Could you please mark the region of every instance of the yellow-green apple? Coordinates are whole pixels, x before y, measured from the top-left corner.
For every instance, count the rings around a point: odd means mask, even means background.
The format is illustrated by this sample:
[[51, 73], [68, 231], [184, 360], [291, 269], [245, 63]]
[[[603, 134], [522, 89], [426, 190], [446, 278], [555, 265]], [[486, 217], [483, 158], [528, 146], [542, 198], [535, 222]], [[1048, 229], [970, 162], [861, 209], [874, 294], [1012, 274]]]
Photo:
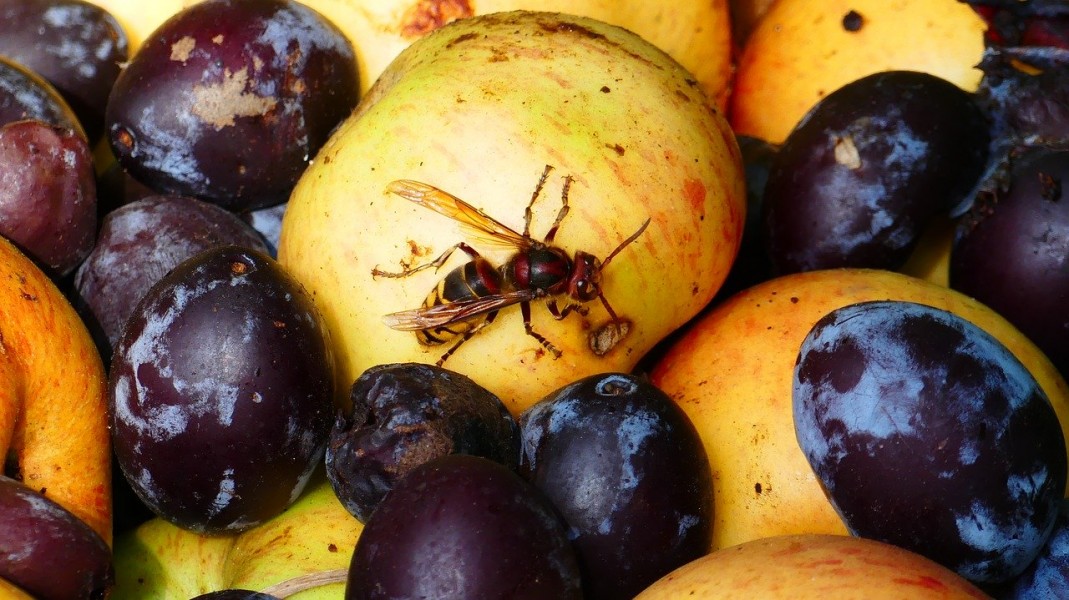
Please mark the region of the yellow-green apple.
[[680, 598], [702, 598], [708, 600], [735, 598], [790, 598], [798, 600], [833, 600], [859, 598], [870, 600], [897, 600], [905, 597], [914, 600], [979, 600], [989, 598], [986, 594], [952, 571], [922, 556], [889, 544], [850, 536], [801, 534], [761, 538], [710, 553], [679, 568], [653, 584], [637, 596], [635, 600], [670, 600]]
[[250, 530], [234, 535], [201, 535], [183, 529], [157, 518], [117, 537], [115, 544], [116, 585], [111, 596], [112, 600], [183, 600], [212, 591], [237, 588], [266, 592], [296, 600], [334, 599], [342, 596], [345, 575], [362, 526], [340, 503], [326, 479], [320, 476], [286, 512]]
[[69, 302], [44, 272], [7, 240], [0, 237], [0, 456], [9, 457], [9, 465], [14, 476], [79, 517], [110, 544], [112, 537], [111, 474], [111, 450], [106, 411], [106, 382], [102, 362], [89, 332]]
[[[547, 308], [543, 283], [512, 288], [542, 291], [530, 297], [530, 326], [546, 343], [526, 333], [520, 302], [493, 303], [497, 318], [462, 345], [445, 363], [498, 395], [515, 414], [562, 385], [596, 372], [629, 371], [652, 346], [700, 311], [721, 285], [739, 246], [745, 209], [742, 168], [738, 148], [725, 119], [712, 110], [690, 74], [660, 50], [629, 31], [596, 20], [553, 13], [519, 11], [478, 16], [454, 22], [417, 41], [400, 55], [315, 159], [292, 193], [282, 226], [278, 260], [311, 291], [335, 339], [339, 391], [344, 394], [359, 374], [376, 363], [437, 362], [458, 338], [427, 346], [411, 331], [392, 329], [383, 316], [420, 308], [447, 273], [470, 258], [460, 249], [439, 269], [416, 270], [406, 277], [387, 277], [430, 262], [463, 241], [496, 266], [521, 251], [514, 242], [526, 228], [525, 209], [530, 208], [530, 237], [539, 241], [560, 222], [554, 241], [569, 257], [580, 250], [604, 261], [631, 236], [639, 234], [605, 265], [576, 261], [573, 295], [552, 287], [561, 309], [578, 296], [584, 309], [558, 321]], [[474, 232], [472, 225], [490, 217], [513, 233]], [[393, 325], [421, 325], [420, 314], [390, 317]], [[531, 197], [547, 165], [552, 167], [536, 202]], [[540, 270], [543, 280], [563, 281], [569, 269], [553, 274]], [[586, 273], [601, 279], [600, 284], [580, 289]], [[617, 316], [615, 321], [595, 293], [599, 288]], [[565, 193], [570, 213], [561, 213]]]
[[0, 578], [0, 600], [33, 600], [32, 596], [31, 596], [13, 584]]
[[795, 125], [819, 99], [851, 81], [879, 71], [902, 69], [929, 72], [971, 91], [977, 88], [982, 74], [977, 67], [984, 48], [985, 21], [966, 3], [955, 0], [829, 0], [815, 4], [809, 0], [778, 0], [769, 8], [747, 39], [738, 62], [735, 86], [731, 100], [731, 124], [737, 133], [781, 144]]
[[800, 533], [846, 533], [847, 529], [830, 503], [796, 440], [792, 408], [793, 369], [802, 341], [816, 322], [831, 311], [854, 303], [873, 300], [905, 300], [947, 310], [979, 326], [1000, 341], [1029, 369], [1051, 402], [1069, 440], [1069, 386], [1046, 356], [1009, 322], [984, 305], [944, 286], [890, 271], [856, 269], [819, 271], [779, 277], [738, 293], [693, 323], [652, 370], [651, 380], [673, 398], [695, 423], [709, 456], [714, 482], [714, 531], [712, 548], [722, 548], [765, 536]]
[[[690, 0], [670, 4], [636, 0], [302, 0], [305, 4], [318, 11], [335, 23], [352, 41], [356, 50], [363, 90], [367, 90], [379, 75], [400, 52], [415, 40], [452, 20], [483, 14], [523, 9], [574, 14], [594, 18], [630, 29], [666, 51], [693, 73], [694, 77], [721, 109], [726, 107], [733, 71], [731, 55], [731, 26], [727, 0]], [[131, 52], [135, 51], [148, 34], [171, 15], [200, 0], [157, 0], [149, 4], [136, 0], [90, 0], [111, 12], [123, 26], [129, 38]]]

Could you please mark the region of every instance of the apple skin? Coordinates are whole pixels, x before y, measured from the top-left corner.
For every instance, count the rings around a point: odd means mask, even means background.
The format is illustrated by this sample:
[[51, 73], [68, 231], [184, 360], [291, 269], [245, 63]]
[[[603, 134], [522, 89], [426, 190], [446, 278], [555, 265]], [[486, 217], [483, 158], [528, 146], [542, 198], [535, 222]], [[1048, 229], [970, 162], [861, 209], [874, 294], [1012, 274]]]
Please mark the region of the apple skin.
[[797, 600], [830, 600], [856, 598], [871, 600], [945, 600], [986, 599], [990, 597], [947, 568], [919, 555], [886, 543], [848, 536], [803, 534], [762, 538], [713, 552], [677, 569], [653, 584], [637, 596], [635, 600], [666, 600], [688, 597], [710, 600], [733, 598], [791, 598]]
[[581, 17], [520, 11], [479, 16], [454, 22], [417, 41], [397, 59], [351, 117], [335, 133], [297, 184], [284, 215], [278, 260], [312, 292], [336, 343], [338, 389], [343, 395], [359, 374], [377, 363], [436, 362], [450, 345], [421, 346], [413, 332], [393, 330], [382, 321], [384, 314], [419, 308], [441, 279], [467, 257], [460, 251], [437, 273], [431, 268], [406, 278], [378, 277], [373, 270], [400, 271], [403, 264], [427, 263], [458, 242], [467, 241], [495, 265], [503, 264], [516, 248], [471, 237], [451, 219], [385, 191], [391, 180], [412, 179], [432, 185], [467, 201], [518, 232], [523, 230], [524, 211], [547, 162], [554, 167], [533, 210], [532, 236], [541, 239], [560, 210], [564, 176], [572, 176], [568, 212], [554, 242], [570, 254], [581, 249], [602, 259], [650, 218], [650, 226], [602, 271], [603, 293], [619, 316], [632, 322], [628, 335], [609, 352], [599, 356], [588, 347], [588, 335], [610, 321], [598, 301], [588, 302], [589, 314], [555, 320], [542, 302], [531, 303], [532, 326], [563, 352], [557, 359], [524, 331], [519, 306], [504, 307], [494, 322], [465, 343], [443, 366], [467, 375], [499, 396], [515, 415], [545, 395], [587, 374], [629, 371], [651, 347], [698, 312], [720, 287], [738, 250], [745, 210], [741, 156], [725, 120], [712, 110], [687, 73], [662, 52], [626, 30]]
[[[728, 0], [689, 0], [671, 3], [625, 0], [457, 0], [449, 2], [401, 0], [302, 0], [304, 4], [326, 16], [348, 36], [356, 49], [362, 90], [366, 92], [395, 57], [416, 39], [456, 18], [522, 9], [575, 14], [597, 19], [629, 29], [661, 48], [693, 73], [702, 88], [722, 111], [726, 108], [734, 73], [732, 54], [732, 36]], [[141, 0], [88, 0], [112, 13], [122, 25], [128, 36], [131, 56], [147, 35], [173, 14], [192, 4], [197, 0], [155, 0], [148, 4]]]
[[722, 548], [765, 536], [800, 533], [847, 534], [846, 528], [825, 495], [795, 438], [792, 405], [793, 368], [803, 340], [815, 323], [832, 310], [858, 302], [874, 300], [905, 300], [945, 309], [967, 319], [998, 339], [1028, 368], [1050, 400], [1069, 440], [1069, 386], [1046, 356], [1008, 321], [977, 301], [941, 285], [890, 271], [854, 269], [805, 272], [773, 279], [736, 294], [694, 322], [652, 368], [651, 380], [678, 402], [694, 423], [707, 450], [714, 477], [714, 531], [712, 548]]
[[91, 336], [75, 310], [47, 275], [7, 240], [0, 237], [0, 456], [13, 456], [19, 479], [82, 519], [108, 543], [112, 540], [111, 476], [111, 448], [107, 420], [106, 381], [103, 364]]
[[[968, 4], [954, 0], [827, 0], [817, 3], [807, 0], [779, 0], [770, 7], [747, 38], [738, 62], [734, 91], [730, 103], [731, 124], [736, 132], [779, 144], [819, 99], [851, 81], [876, 72], [899, 69], [927, 72], [942, 77], [968, 91], [975, 91], [983, 74], [976, 68], [983, 52], [986, 23]], [[860, 28], [853, 31], [844, 26], [844, 17], [852, 11], [861, 16]]]
[[[263, 591], [296, 578], [319, 572], [346, 572], [362, 526], [338, 501], [326, 479], [320, 474], [286, 512], [241, 534], [225, 535], [200, 535], [180, 528], [157, 518], [118, 536], [115, 543], [115, 566], [117, 579], [110, 600], [183, 600], [212, 591], [235, 588]], [[285, 596], [293, 600], [330, 600], [341, 598], [344, 592], [344, 580]]]

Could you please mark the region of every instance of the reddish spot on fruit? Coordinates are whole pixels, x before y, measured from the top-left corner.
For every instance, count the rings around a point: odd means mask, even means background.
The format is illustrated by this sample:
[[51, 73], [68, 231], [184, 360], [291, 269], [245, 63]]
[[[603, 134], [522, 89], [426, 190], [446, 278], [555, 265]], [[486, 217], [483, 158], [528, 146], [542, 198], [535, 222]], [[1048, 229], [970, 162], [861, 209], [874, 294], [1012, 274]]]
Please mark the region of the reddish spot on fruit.
[[404, 38], [413, 39], [421, 37], [435, 30], [452, 21], [473, 16], [475, 11], [468, 0], [420, 0], [410, 7], [401, 20], [400, 27], [401, 34]]
[[702, 209], [704, 205], [707, 192], [705, 185], [700, 180], [694, 179], [689, 179], [684, 184], [684, 189], [687, 199], [693, 208], [696, 214], [702, 214]]

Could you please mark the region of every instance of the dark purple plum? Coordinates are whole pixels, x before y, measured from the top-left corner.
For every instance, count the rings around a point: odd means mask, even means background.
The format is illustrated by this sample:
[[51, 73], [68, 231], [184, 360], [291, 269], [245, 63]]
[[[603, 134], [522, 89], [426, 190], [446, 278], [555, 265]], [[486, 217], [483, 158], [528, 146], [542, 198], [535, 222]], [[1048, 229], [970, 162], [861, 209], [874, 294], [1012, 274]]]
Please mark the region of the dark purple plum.
[[22, 65], [0, 56], [0, 125], [25, 120], [38, 120], [65, 129], [72, 130], [85, 139], [85, 132], [77, 116], [58, 91], [42, 77]]
[[189, 600], [279, 600], [277, 596], [249, 590], [241, 589], [227, 589], [203, 593], [192, 598]]
[[125, 33], [113, 16], [101, 7], [82, 0], [0, 0], [0, 55], [18, 63], [44, 78], [58, 90], [75, 113], [91, 140], [97, 140], [103, 131], [104, 113], [109, 94], [123, 64], [128, 60], [128, 45]]
[[151, 288], [134, 311], [115, 350], [109, 374], [110, 408], [114, 453], [127, 480], [143, 502], [164, 519], [189, 530], [207, 533], [244, 530], [280, 513], [296, 499], [322, 460], [333, 415], [333, 361], [327, 333], [307, 291], [269, 256], [243, 248], [228, 246], [206, 250], [185, 261]]
[[977, 93], [979, 102], [991, 117], [994, 139], [1001, 152], [1020, 145], [1069, 144], [1069, 48], [1027, 47], [1003, 48], [995, 47], [986, 50], [978, 67], [985, 73]]
[[668, 572], [707, 553], [711, 542], [713, 514], [713, 483], [709, 462], [698, 433], [685, 413], [662, 391], [645, 380], [631, 375], [613, 373], [591, 376], [557, 390], [523, 412], [520, 417], [522, 441], [521, 474], [544, 492], [562, 514], [580, 561], [586, 599], [631, 598]]
[[72, 130], [60, 128], [37, 120], [26, 120], [0, 125], [0, 234], [14, 242], [54, 278], [60, 278], [74, 271], [93, 248], [97, 225], [96, 181], [92, 153], [84, 138]]
[[119, 162], [133, 177], [160, 192], [198, 197], [237, 212], [284, 203], [297, 180], [337, 124], [351, 113], [360, 95], [354, 48], [343, 33], [317, 12], [293, 0], [208, 0], [189, 6], [170, 18], [148, 37], [115, 82], [106, 110], [106, 135]]
[[510, 469], [488, 458], [466, 455], [450, 455], [433, 459], [415, 468], [385, 497], [362, 530], [351, 561], [345, 595], [346, 600], [413, 598], [503, 600], [582, 599], [579, 571], [574, 550], [568, 540], [563, 524], [545, 495]]
[[1063, 597], [1069, 589], [1069, 500], [1063, 500], [1052, 532], [1038, 557], [1013, 583], [1005, 592], [998, 594], [998, 598], [1005, 600], [1032, 600], [1044, 598], [1053, 599]]
[[262, 237], [239, 217], [216, 205], [185, 197], [156, 195], [131, 202], [107, 214], [102, 222], [95, 246], [77, 270], [74, 280], [77, 295], [75, 306], [97, 336], [104, 355], [108, 355], [120, 336], [124, 325], [137, 304], [153, 285], [183, 261], [204, 250], [225, 245], [238, 245], [261, 252], [268, 252]]
[[467, 377], [440, 367], [413, 363], [375, 365], [361, 374], [351, 388], [352, 412], [347, 416], [340, 413], [332, 429], [325, 457], [327, 476], [337, 496], [350, 513], [365, 523], [383, 497], [411, 470], [430, 459], [454, 453], [484, 456], [515, 470], [519, 462], [519, 426], [499, 398]]
[[994, 309], [1012, 323], [1042, 349], [1064, 376], [1069, 377], [1069, 229], [1069, 151], [1038, 148], [1023, 151], [1014, 157], [1006, 178], [989, 191], [979, 194], [971, 210], [960, 220], [950, 256], [949, 280], [951, 287], [977, 299]]
[[40, 600], [69, 600], [73, 599], [104, 600], [114, 583], [115, 576], [111, 550], [102, 538], [86, 524], [60, 505], [18, 481], [0, 475], [0, 578], [9, 581]]
[[907, 71], [886, 71], [860, 78], [829, 94], [802, 119], [782, 145], [769, 172], [762, 203], [763, 241], [775, 273], [781, 274], [837, 267], [901, 268], [927, 225], [938, 215], [948, 213], [968, 196], [984, 171], [989, 149], [988, 121], [972, 96], [949, 82], [930, 74]]
[[916, 303], [900, 301], [874, 301], [844, 306], [820, 319], [805, 338], [798, 355], [793, 384], [794, 420], [798, 443], [835, 508], [852, 534], [895, 544], [931, 558], [978, 584], [998, 584], [1018, 576], [1038, 555], [1052, 529], [1066, 485], [1066, 446], [1056, 413], [1029, 371], [997, 340], [973, 324], [952, 313]]

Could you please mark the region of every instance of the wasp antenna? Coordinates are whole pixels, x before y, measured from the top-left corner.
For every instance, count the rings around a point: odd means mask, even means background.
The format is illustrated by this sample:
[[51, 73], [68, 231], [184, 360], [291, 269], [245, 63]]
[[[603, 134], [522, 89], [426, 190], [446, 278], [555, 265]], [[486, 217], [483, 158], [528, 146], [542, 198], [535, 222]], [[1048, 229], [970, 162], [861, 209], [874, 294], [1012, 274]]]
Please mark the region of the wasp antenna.
[[602, 262], [602, 269], [604, 269], [616, 255], [620, 252], [627, 246], [638, 238], [645, 230], [652, 220], [648, 218], [637, 230], [614, 249]]

